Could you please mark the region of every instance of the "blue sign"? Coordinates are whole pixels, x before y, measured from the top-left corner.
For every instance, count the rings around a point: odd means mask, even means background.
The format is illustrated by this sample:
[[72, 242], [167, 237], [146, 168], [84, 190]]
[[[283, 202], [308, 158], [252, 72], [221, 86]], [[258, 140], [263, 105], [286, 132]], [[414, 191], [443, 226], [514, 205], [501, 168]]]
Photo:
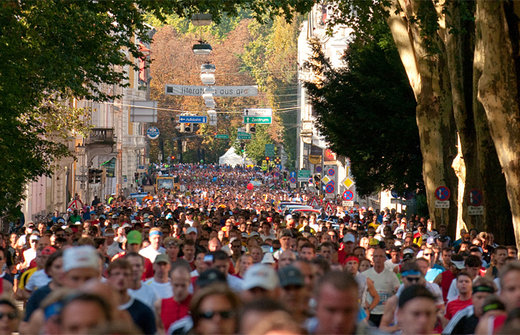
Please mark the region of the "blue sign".
[[449, 188], [448, 188], [445, 186], [439, 186], [435, 191], [435, 196], [438, 200], [443, 201], [445, 201], [449, 199], [451, 194]]
[[290, 177], [296, 177], [296, 172], [295, 171], [291, 171], [290, 173]]
[[329, 183], [329, 184], [326, 185], [325, 190], [326, 193], [333, 193], [334, 191], [334, 185], [333, 185]]
[[321, 173], [322, 171], [322, 167], [320, 166], [316, 166], [315, 169], [316, 173]]
[[394, 198], [399, 198], [399, 193], [398, 195], [397, 191], [393, 190], [391, 192], [391, 196]]
[[353, 199], [354, 195], [352, 191], [348, 190], [347, 190], [343, 192], [342, 197], [344, 201], [351, 201]]
[[336, 171], [335, 170], [334, 168], [330, 168], [328, 171], [328, 175], [330, 176], [334, 176]]
[[296, 178], [292, 177], [289, 179], [290, 183], [294, 183], [292, 184], [296, 183]]
[[179, 123], [207, 123], [207, 116], [185, 116], [181, 115], [180, 117], [179, 115]]
[[160, 132], [158, 128], [154, 126], [152, 126], [147, 129], [147, 137], [153, 140], [158, 138], [160, 134]]
[[335, 184], [334, 180], [330, 180], [327, 184], [328, 185], [332, 185], [334, 188]]
[[277, 164], [276, 167], [281, 170], [282, 169], [282, 165], [281, 164]]
[[477, 189], [474, 189], [469, 192], [469, 205], [474, 206], [480, 206], [482, 203], [483, 198], [482, 193], [481, 191]]

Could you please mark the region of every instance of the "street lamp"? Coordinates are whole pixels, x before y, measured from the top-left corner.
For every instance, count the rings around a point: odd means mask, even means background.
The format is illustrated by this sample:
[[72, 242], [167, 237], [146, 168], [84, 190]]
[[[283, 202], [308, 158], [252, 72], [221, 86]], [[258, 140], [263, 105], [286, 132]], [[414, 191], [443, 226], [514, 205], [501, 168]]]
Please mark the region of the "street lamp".
[[214, 85], [215, 83], [215, 77], [214, 73], [201, 73], [200, 76], [201, 80], [204, 85]]
[[195, 55], [208, 55], [211, 53], [212, 49], [211, 45], [202, 41], [199, 41], [199, 43], [193, 45], [192, 50]]

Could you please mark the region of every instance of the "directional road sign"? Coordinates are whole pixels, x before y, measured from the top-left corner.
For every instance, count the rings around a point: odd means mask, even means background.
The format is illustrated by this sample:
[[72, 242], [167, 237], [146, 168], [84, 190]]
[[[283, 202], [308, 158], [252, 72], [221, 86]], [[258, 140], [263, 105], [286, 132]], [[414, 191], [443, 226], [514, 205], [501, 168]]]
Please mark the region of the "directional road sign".
[[435, 191], [435, 196], [438, 200], [443, 201], [445, 201], [449, 199], [451, 194], [449, 188], [448, 188], [445, 186], [439, 186]]
[[183, 115], [179, 116], [179, 123], [207, 123], [207, 116], [194, 116]]
[[[214, 97], [241, 97], [258, 96], [258, 86], [211, 86], [211, 90]], [[165, 94], [168, 95], [195, 96], [201, 96], [207, 91], [208, 87], [206, 86], [178, 85], [174, 85], [168, 84], [165, 87]]]
[[229, 139], [229, 135], [227, 134], [216, 134], [215, 137], [217, 139]]
[[342, 199], [345, 201], [349, 201], [353, 200], [354, 195], [352, 191], [348, 190], [344, 191], [342, 195]]
[[251, 134], [244, 132], [237, 132], [237, 139], [250, 139], [252, 138]]
[[271, 124], [272, 122], [272, 117], [251, 116], [245, 116], [244, 118], [244, 122], [245, 124], [249, 123], [258, 124]]
[[483, 198], [482, 193], [481, 191], [477, 189], [474, 189], [469, 192], [469, 205], [472, 206], [480, 206], [482, 203]]
[[244, 117], [250, 116], [257, 117], [272, 117], [272, 109], [270, 108], [250, 108], [248, 109], [244, 109], [243, 114]]
[[305, 181], [309, 179], [310, 175], [310, 170], [299, 170], [298, 173], [298, 181]]

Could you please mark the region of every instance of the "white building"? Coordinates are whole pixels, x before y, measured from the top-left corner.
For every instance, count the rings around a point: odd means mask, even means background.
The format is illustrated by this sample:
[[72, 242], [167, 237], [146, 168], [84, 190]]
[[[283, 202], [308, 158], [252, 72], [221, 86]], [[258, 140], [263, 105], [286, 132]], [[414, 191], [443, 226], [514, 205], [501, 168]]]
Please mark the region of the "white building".
[[[328, 18], [329, 10], [325, 4], [316, 4], [308, 15], [307, 19], [303, 22], [301, 31], [298, 40], [298, 63], [299, 67], [298, 74], [299, 81], [298, 98], [298, 113], [297, 118], [299, 125], [297, 133], [297, 170], [310, 170], [311, 176], [319, 174], [320, 178], [326, 176], [335, 183], [333, 194], [340, 195], [348, 188], [343, 183], [346, 177], [353, 178], [350, 174], [348, 158], [338, 156], [335, 160], [327, 159], [328, 145], [315, 126], [316, 119], [312, 107], [309, 103], [306, 90], [303, 86], [303, 81], [313, 81], [316, 75], [304, 66], [305, 62], [310, 60], [312, 55], [311, 40], [318, 41], [321, 45], [324, 53], [334, 67], [344, 66], [342, 57], [347, 47], [351, 29], [344, 26], [337, 26], [331, 36], [326, 33], [326, 25]], [[354, 195], [352, 201], [364, 203], [358, 197], [355, 191], [355, 183], [347, 189], [352, 190]], [[331, 176], [329, 172], [332, 167], [333, 171]], [[305, 182], [306, 187], [310, 186]], [[315, 190], [314, 186], [310, 189]]]
[[[128, 65], [121, 70], [128, 73], [127, 88], [117, 85], [103, 87], [103, 91], [116, 95], [122, 95], [120, 99], [101, 103], [83, 100], [72, 100], [72, 107], [85, 107], [91, 109], [90, 125], [92, 129], [87, 137], [81, 137], [72, 138], [68, 144], [71, 151], [77, 159], [67, 158], [57, 162], [55, 172], [52, 177], [41, 177], [27, 186], [26, 197], [22, 208], [26, 221], [39, 219], [46, 215], [52, 214], [55, 210], [64, 213], [77, 193], [84, 205], [89, 205], [96, 195], [102, 200], [113, 193], [126, 195], [137, 190], [134, 176], [136, 172], [141, 171], [146, 164], [145, 118], [132, 115], [135, 110], [134, 106], [140, 102], [148, 101], [149, 95], [149, 71], [144, 65], [143, 60], [135, 59], [129, 55], [133, 62], [140, 67], [138, 71]], [[92, 178], [94, 169], [98, 171], [97, 178], [89, 180], [89, 169]], [[142, 51], [148, 51], [148, 46], [141, 44]], [[156, 110], [149, 110], [152, 114], [156, 115]]]

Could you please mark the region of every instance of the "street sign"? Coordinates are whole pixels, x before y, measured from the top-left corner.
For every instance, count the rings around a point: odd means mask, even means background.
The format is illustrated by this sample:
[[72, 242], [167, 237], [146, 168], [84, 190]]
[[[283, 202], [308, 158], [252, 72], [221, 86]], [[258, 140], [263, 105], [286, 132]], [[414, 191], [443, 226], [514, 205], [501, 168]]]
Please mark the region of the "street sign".
[[450, 202], [448, 201], [444, 201], [436, 200], [435, 203], [435, 208], [445, 209], [450, 208]]
[[244, 109], [243, 114], [244, 117], [250, 116], [257, 117], [272, 117], [272, 109], [270, 108], [250, 108], [248, 109]]
[[271, 124], [272, 122], [272, 117], [250, 116], [246, 116], [248, 117], [244, 117], [244, 124], [250, 123], [257, 124]]
[[329, 183], [329, 184], [326, 185], [325, 190], [326, 193], [333, 193], [335, 189], [334, 185]]
[[252, 137], [252, 135], [248, 133], [244, 132], [238, 132], [237, 135], [237, 139], [251, 139]]
[[290, 177], [296, 177], [296, 172], [295, 171], [291, 171], [289, 174]]
[[[298, 181], [305, 181], [309, 180], [310, 176], [310, 170], [299, 170], [298, 173]], [[311, 181], [312, 183], [312, 180]]]
[[316, 173], [321, 173], [322, 171], [322, 167], [320, 166], [316, 166], [315, 169]]
[[[241, 97], [258, 96], [258, 86], [211, 86], [211, 90], [214, 97]], [[179, 85], [166, 84], [165, 87], [165, 94], [168, 95], [195, 96], [201, 96], [205, 93], [208, 88], [207, 86]]]
[[335, 175], [336, 172], [334, 168], [329, 168], [327, 172], [330, 177], [331, 175], [331, 177]]
[[183, 115], [179, 116], [179, 123], [207, 123], [207, 116], [194, 116]]
[[275, 145], [271, 143], [266, 143], [265, 146], [265, 156], [270, 157], [274, 157], [275, 155]]
[[348, 190], [345, 190], [342, 195], [342, 199], [345, 201], [349, 201], [353, 200], [354, 195], [352, 191]]
[[82, 182], [86, 182], [88, 178], [87, 175], [75, 175], [75, 180], [78, 181]]
[[392, 197], [397, 199], [398, 197], [399, 199], [399, 193], [398, 195], [397, 191], [393, 190], [392, 189], [391, 194]]
[[354, 182], [350, 177], [346, 177], [342, 182], [342, 183], [348, 190], [354, 183]]
[[321, 179], [324, 184], [328, 184], [331, 180], [328, 176], [325, 176]]
[[315, 165], [320, 164], [321, 164], [322, 158], [322, 156], [320, 155], [315, 155], [311, 154], [307, 156], [310, 163]]
[[342, 201], [342, 206], [347, 207], [353, 207], [354, 205], [354, 201]]
[[330, 202], [328, 202], [325, 208], [325, 211], [328, 216], [330, 216], [334, 214], [334, 210]]
[[481, 191], [477, 189], [474, 189], [469, 192], [469, 205], [472, 206], [480, 206], [482, 203], [483, 198], [482, 193]]
[[154, 140], [158, 138], [160, 134], [160, 132], [158, 128], [154, 126], [152, 126], [147, 129], [147, 137], [150, 139]]
[[217, 139], [229, 139], [229, 135], [227, 134], [216, 134], [215, 137]]
[[475, 216], [484, 215], [484, 206], [468, 206], [468, 215], [473, 216]]
[[310, 206], [314, 207], [312, 208], [317, 208], [319, 207], [319, 203], [316, 198], [313, 198], [310, 204]]
[[296, 184], [295, 183], [297, 182], [296, 178], [292, 177], [289, 179], [290, 183]]
[[445, 201], [449, 199], [451, 194], [449, 188], [448, 188], [445, 186], [439, 186], [435, 191], [435, 197], [440, 201]]

